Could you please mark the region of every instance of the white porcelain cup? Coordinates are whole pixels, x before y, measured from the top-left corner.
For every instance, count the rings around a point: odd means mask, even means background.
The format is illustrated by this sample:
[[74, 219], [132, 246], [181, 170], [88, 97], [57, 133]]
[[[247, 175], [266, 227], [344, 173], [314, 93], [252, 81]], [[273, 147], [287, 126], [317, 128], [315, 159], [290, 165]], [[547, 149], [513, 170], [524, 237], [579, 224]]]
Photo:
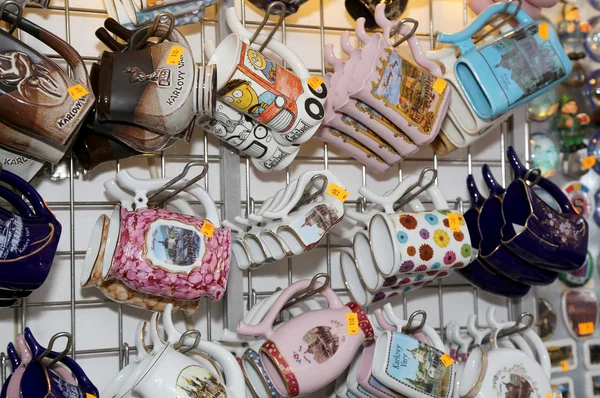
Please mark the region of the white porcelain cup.
[[494, 328], [490, 343], [491, 349], [488, 353], [481, 347], [472, 351], [465, 365], [460, 383], [459, 392], [462, 398], [485, 398], [495, 396], [509, 396], [516, 391], [522, 396], [536, 396], [545, 397], [554, 395], [550, 380], [539, 363], [523, 352], [517, 349], [499, 348], [496, 341], [499, 330]]

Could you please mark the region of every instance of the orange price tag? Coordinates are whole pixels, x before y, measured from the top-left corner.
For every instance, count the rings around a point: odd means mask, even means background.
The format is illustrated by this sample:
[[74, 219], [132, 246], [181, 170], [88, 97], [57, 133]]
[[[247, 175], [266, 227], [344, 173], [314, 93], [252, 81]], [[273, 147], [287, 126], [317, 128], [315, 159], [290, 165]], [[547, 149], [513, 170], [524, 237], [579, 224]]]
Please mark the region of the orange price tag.
[[565, 372], [569, 371], [569, 366], [567, 361], [566, 360], [562, 360], [560, 363], [562, 371]]
[[185, 50], [186, 49], [182, 46], [172, 46], [168, 55], [166, 62], [166, 64], [171, 65], [177, 66]]
[[546, 394], [546, 398], [554, 398], [554, 395], [552, 394]]
[[441, 78], [437, 78], [434, 84], [433, 83], [433, 88], [438, 94], [442, 94], [442, 93], [445, 89], [447, 86], [447, 81]]
[[346, 201], [349, 195], [349, 193], [338, 185], [334, 183], [330, 183], [328, 187], [326, 193], [336, 198], [342, 202]]
[[586, 170], [590, 169], [592, 167], [596, 164], [596, 159], [594, 155], [591, 155], [583, 159], [582, 164], [583, 169]]
[[595, 326], [593, 322], [586, 322], [584, 323], [579, 323], [578, 325], [578, 329], [579, 335], [585, 336], [586, 335], [590, 335], [594, 333]]
[[544, 40], [548, 40], [549, 36], [549, 28], [548, 23], [544, 22], [543, 22], [538, 25], [539, 33], [540, 38]]
[[206, 220], [204, 220], [201, 230], [201, 234], [202, 233], [209, 238], [211, 238], [214, 232], [214, 226], [210, 221]]
[[358, 315], [355, 313], [347, 313], [346, 316], [347, 322], [347, 326], [348, 334], [359, 334]]
[[76, 101], [81, 98], [90, 93], [89, 92], [85, 87], [84, 88], [81, 84], [77, 84], [77, 85], [70, 87], [67, 89], [69, 94], [72, 98], [75, 102]]
[[321, 77], [315, 76], [313, 76], [308, 79], [307, 83], [313, 90], [317, 90], [323, 83], [323, 79]]
[[86, 398], [96, 398], [96, 396], [89, 393], [86, 393]]
[[448, 215], [449, 227], [453, 232], [460, 232], [460, 214], [453, 213], [449, 213]]
[[455, 361], [453, 358], [446, 353], [441, 356], [440, 359], [444, 365], [446, 367], [447, 367], [453, 364]]

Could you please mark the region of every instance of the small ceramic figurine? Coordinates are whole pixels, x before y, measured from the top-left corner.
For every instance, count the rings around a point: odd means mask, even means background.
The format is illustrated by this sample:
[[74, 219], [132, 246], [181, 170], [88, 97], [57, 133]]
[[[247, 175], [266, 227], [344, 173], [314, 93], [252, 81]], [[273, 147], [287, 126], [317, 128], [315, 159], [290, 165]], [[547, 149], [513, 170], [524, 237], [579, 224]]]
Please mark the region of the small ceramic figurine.
[[562, 13], [563, 15], [563, 19], [558, 25], [558, 31], [559, 37], [568, 55], [571, 60], [578, 60], [586, 57], [584, 46], [587, 34], [591, 31], [591, 25], [586, 21], [581, 21], [580, 13], [578, 7], [571, 3], [568, 3], [564, 5]]
[[560, 101], [560, 112], [558, 124], [558, 128], [560, 133], [562, 146], [561, 147], [561, 151], [568, 154], [575, 152], [581, 149], [587, 148], [587, 145], [583, 142], [582, 127], [590, 123], [590, 119], [589, 115], [582, 113], [577, 114], [578, 110], [577, 104], [573, 98], [567, 94], [564, 94]]

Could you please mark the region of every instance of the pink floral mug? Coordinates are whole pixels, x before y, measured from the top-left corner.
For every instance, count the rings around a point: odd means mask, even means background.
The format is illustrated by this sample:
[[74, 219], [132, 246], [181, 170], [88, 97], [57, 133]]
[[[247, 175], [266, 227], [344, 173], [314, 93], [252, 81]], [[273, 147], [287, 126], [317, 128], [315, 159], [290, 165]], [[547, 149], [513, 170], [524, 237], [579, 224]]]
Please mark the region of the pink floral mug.
[[[222, 298], [226, 288], [230, 263], [231, 241], [231, 229], [221, 227], [216, 206], [207, 193], [199, 199], [206, 211], [206, 218], [183, 214], [164, 209], [142, 208], [131, 212], [118, 205], [112, 213], [106, 241], [105, 255], [102, 266], [102, 276], [104, 281], [118, 279], [133, 289], [143, 293], [183, 300], [196, 300], [205, 296], [218, 300]], [[91, 243], [97, 237], [92, 236]]]

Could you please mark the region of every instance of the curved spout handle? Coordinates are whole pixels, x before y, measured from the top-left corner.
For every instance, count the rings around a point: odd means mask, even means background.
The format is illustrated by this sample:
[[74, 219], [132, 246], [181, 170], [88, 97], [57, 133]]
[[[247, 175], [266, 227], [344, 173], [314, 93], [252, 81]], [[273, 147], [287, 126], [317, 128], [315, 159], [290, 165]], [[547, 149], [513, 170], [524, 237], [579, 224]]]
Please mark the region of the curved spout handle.
[[493, 175], [490, 168], [487, 164], [483, 164], [482, 169], [483, 177], [490, 191], [490, 195], [503, 195], [505, 191], [504, 187], [500, 185]]
[[474, 178], [472, 174], [468, 175], [466, 180], [469, 193], [471, 200], [471, 208], [479, 208], [484, 204], [485, 199], [478, 189]]

